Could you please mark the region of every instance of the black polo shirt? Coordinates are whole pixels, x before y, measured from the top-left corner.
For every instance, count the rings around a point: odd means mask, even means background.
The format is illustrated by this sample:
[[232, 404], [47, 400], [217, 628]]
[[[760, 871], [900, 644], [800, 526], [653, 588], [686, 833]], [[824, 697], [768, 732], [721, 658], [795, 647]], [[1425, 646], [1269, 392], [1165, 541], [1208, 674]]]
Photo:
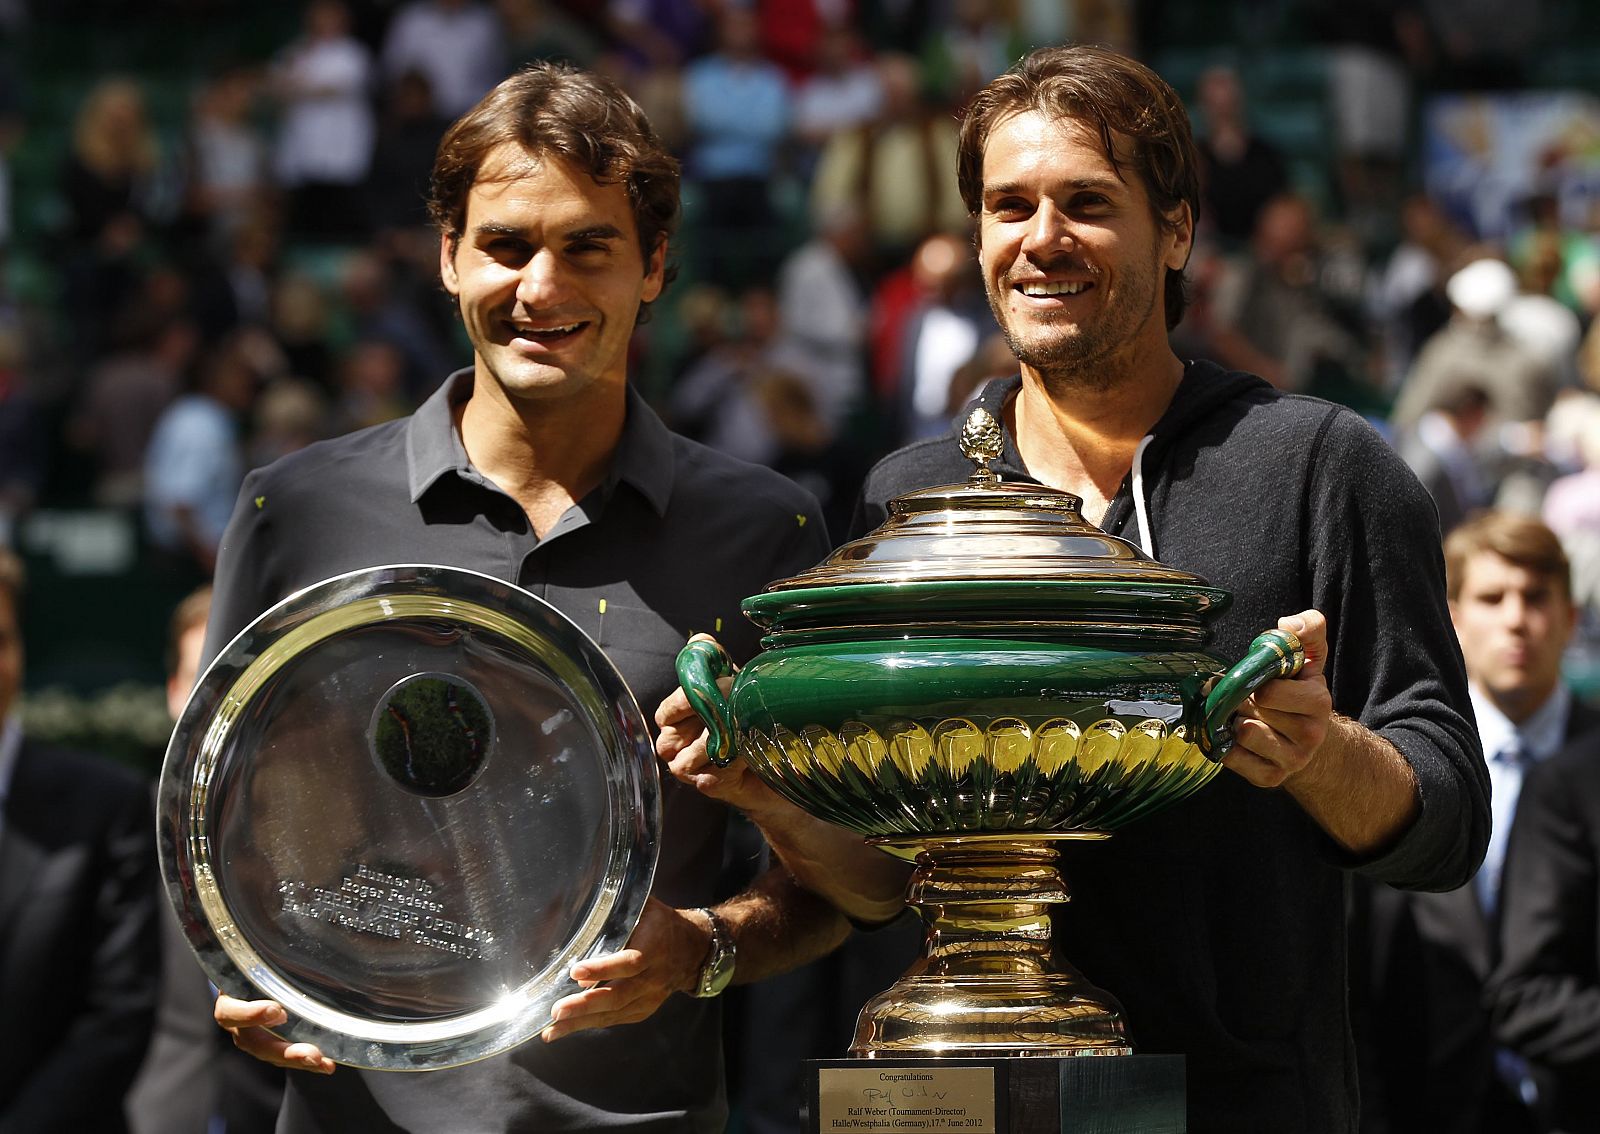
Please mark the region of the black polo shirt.
[[[756, 652], [757, 630], [739, 613], [739, 602], [771, 581], [811, 566], [829, 551], [818, 504], [804, 490], [770, 470], [743, 463], [673, 434], [631, 389], [624, 432], [605, 480], [538, 539], [519, 505], [472, 467], [453, 422], [453, 408], [471, 395], [474, 378], [470, 370], [457, 372], [412, 416], [308, 447], [248, 476], [221, 546], [206, 653], [209, 658], [262, 611], [301, 588], [347, 571], [393, 563], [433, 563], [471, 569], [512, 581], [553, 604], [587, 632], [616, 664], [647, 716], [676, 685], [673, 660], [690, 633], [714, 632], [740, 661]], [[281, 1131], [411, 1131], [720, 1130], [725, 1122], [717, 1002], [674, 996], [646, 1023], [576, 1035], [550, 1045], [535, 1040], [505, 1055], [460, 1068], [414, 1076], [339, 1069], [331, 1078], [293, 1072]], [[707, 904], [719, 869], [726, 809], [667, 777], [663, 785], [663, 836], [653, 895], [679, 908]]]

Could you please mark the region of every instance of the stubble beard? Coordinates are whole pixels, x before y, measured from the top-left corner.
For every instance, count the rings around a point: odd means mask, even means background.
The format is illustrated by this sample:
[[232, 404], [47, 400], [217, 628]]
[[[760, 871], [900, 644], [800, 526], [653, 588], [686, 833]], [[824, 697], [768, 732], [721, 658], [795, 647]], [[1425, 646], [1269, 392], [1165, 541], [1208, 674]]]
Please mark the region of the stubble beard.
[[[1048, 393], [1102, 393], [1120, 384], [1126, 378], [1116, 363], [1116, 356], [1130, 345], [1145, 321], [1149, 319], [1162, 299], [1162, 290], [1152, 284], [1157, 272], [1154, 268], [1136, 273], [1124, 286], [1109, 294], [1099, 318], [1077, 328], [1076, 333], [1035, 334], [1029, 338], [1018, 332], [1003, 307], [1002, 297], [986, 285], [987, 299], [1000, 330], [1016, 359], [1036, 372]], [[1026, 319], [1031, 329], [1046, 330], [1071, 321], [1063, 314]], [[1124, 295], [1137, 296], [1143, 292], [1149, 297], [1140, 311], [1126, 309]], [[1006, 280], [1001, 282], [1002, 293], [1009, 294], [1011, 289]]]

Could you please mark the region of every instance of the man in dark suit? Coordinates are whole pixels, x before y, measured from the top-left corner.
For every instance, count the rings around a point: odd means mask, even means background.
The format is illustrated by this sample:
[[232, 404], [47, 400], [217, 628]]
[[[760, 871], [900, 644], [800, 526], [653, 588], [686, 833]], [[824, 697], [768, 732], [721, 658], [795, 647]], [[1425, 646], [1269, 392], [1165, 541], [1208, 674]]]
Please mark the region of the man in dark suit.
[[1492, 780], [1493, 827], [1486, 861], [1472, 884], [1444, 893], [1402, 893], [1383, 887], [1357, 887], [1352, 898], [1351, 996], [1362, 1070], [1362, 1130], [1368, 1133], [1419, 1129], [1464, 1134], [1518, 1134], [1535, 1129], [1527, 1101], [1532, 1095], [1526, 1067], [1514, 1053], [1495, 1045], [1483, 1000], [1486, 982], [1499, 960], [1498, 929], [1507, 836], [1525, 771], [1559, 751], [1569, 739], [1600, 724], [1600, 714], [1578, 702], [1561, 681], [1561, 658], [1576, 621], [1568, 563], [1556, 535], [1537, 520], [1505, 512], [1479, 512], [1451, 532], [1445, 543], [1448, 594], [1453, 622], [1465, 658], [1474, 709]]
[[137, 1070], [150, 1036], [156, 992], [156, 861], [149, 789], [140, 779], [101, 760], [29, 742], [11, 712], [21, 685], [23, 658], [18, 616], [24, 576], [19, 558], [0, 547], [0, 1134], [115, 1134], [123, 1129], [123, 1096]]
[[1504, 874], [1500, 966], [1491, 980], [1490, 1001], [1497, 1039], [1527, 1060], [1536, 1088], [1535, 1108], [1543, 1130], [1571, 1134], [1600, 1133], [1600, 732], [1594, 730], [1530, 773], [1521, 794], [1510, 838]]

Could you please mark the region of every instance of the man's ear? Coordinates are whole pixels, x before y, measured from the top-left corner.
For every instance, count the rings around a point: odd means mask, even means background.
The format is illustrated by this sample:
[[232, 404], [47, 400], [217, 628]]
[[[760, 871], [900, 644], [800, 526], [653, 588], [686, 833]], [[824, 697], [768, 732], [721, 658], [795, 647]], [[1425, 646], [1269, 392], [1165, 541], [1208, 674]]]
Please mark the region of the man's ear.
[[1187, 202], [1182, 202], [1174, 213], [1167, 214], [1166, 218], [1169, 234], [1175, 239], [1171, 252], [1165, 261], [1166, 266], [1175, 271], [1182, 272], [1192, 254], [1194, 246], [1194, 229], [1195, 225], [1193, 213]]
[[645, 268], [644, 287], [641, 302], [648, 303], [654, 301], [661, 293], [665, 285], [665, 267], [668, 244], [667, 238], [663, 236], [658, 239], [655, 249], [648, 258]]
[[454, 262], [458, 244], [457, 238], [445, 233], [440, 234], [440, 277], [446, 290], [453, 296], [459, 295], [459, 281]]

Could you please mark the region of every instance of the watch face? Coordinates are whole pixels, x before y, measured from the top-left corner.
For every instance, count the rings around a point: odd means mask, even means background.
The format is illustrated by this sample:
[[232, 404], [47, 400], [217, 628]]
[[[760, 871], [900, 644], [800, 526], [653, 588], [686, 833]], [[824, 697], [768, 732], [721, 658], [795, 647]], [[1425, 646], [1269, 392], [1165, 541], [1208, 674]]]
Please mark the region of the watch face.
[[702, 996], [717, 996], [729, 986], [734, 972], [734, 954], [731, 948], [721, 948], [702, 975]]
[[660, 822], [656, 760], [643, 717], [619, 674], [598, 647], [553, 606], [502, 580], [452, 568], [413, 565], [372, 568], [315, 584], [266, 612], [224, 649], [198, 684], [167, 749], [160, 796], [160, 850], [168, 892], [204, 970], [230, 996], [277, 999], [291, 1017], [277, 1034], [314, 1043], [337, 1062], [383, 1069], [427, 1069], [469, 1062], [526, 1041], [545, 1025], [552, 1002], [573, 990], [569, 968], [585, 957], [622, 948], [639, 918], [655, 867]]

